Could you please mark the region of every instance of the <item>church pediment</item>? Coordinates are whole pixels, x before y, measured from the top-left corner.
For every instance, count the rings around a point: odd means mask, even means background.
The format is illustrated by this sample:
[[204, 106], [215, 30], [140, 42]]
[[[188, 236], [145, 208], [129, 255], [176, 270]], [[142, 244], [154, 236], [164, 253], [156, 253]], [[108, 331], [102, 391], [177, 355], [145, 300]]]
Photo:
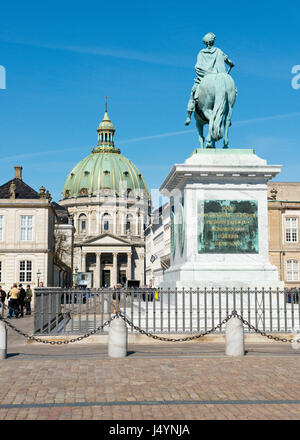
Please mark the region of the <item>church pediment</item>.
[[108, 233], [106, 234], [101, 234], [100, 236], [92, 238], [87, 240], [82, 243], [84, 245], [95, 245], [100, 246], [104, 245], [111, 246], [120, 245], [124, 245], [128, 246], [130, 243], [126, 240]]

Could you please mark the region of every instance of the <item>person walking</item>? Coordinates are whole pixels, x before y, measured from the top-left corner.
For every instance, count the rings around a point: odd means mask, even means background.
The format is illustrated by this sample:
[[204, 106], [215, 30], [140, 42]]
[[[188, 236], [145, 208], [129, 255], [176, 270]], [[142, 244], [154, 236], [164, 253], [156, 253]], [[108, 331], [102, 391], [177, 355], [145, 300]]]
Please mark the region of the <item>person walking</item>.
[[19, 284], [19, 295], [18, 302], [20, 310], [20, 317], [23, 317], [24, 315], [24, 302], [26, 294], [25, 290], [22, 285], [23, 284]]
[[17, 282], [16, 284], [15, 282], [12, 288], [9, 293], [10, 297], [9, 304], [9, 316], [7, 317], [12, 317], [13, 313], [17, 319], [19, 316], [19, 304], [18, 300], [20, 292], [17, 286]]
[[27, 285], [26, 291], [26, 295], [24, 301], [26, 309], [26, 315], [31, 315], [31, 305], [32, 295], [32, 291], [30, 287], [30, 285]]

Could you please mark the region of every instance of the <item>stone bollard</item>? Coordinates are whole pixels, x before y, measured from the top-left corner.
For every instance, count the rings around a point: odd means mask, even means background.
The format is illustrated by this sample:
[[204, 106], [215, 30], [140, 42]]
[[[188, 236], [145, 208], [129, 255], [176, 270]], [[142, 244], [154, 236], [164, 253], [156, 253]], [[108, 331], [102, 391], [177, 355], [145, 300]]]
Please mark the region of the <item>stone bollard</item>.
[[0, 321], [0, 359], [6, 359], [7, 357], [7, 329], [4, 323]]
[[242, 356], [245, 354], [244, 339], [244, 328], [242, 323], [239, 319], [235, 317], [231, 317], [226, 325], [226, 355], [231, 356]]
[[118, 358], [127, 357], [128, 335], [128, 330], [125, 322], [119, 317], [117, 317], [110, 323], [109, 328], [108, 353], [108, 357]]

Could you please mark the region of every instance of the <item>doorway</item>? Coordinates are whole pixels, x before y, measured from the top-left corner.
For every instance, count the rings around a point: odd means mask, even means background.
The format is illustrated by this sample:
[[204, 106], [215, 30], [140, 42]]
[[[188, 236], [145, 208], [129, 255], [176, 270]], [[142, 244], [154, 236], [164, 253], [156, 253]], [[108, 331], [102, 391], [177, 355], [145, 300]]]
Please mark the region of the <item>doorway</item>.
[[102, 286], [100, 287], [110, 287], [110, 270], [103, 270], [102, 273]]

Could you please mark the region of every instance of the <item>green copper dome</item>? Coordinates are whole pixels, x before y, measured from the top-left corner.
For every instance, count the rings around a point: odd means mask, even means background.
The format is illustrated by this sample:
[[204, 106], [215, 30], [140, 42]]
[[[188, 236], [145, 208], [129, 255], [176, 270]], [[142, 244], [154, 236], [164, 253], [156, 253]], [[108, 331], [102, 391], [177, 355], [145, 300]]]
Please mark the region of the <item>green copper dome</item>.
[[104, 117], [98, 128], [98, 146], [92, 150], [91, 154], [82, 160], [76, 165], [68, 176], [63, 189], [63, 199], [78, 197], [97, 196], [101, 190], [110, 190], [113, 194], [120, 195], [122, 188], [137, 195], [144, 191], [148, 193], [145, 181], [141, 173], [133, 163], [120, 153], [120, 150], [115, 147], [113, 140], [115, 129], [108, 116], [106, 108]]

